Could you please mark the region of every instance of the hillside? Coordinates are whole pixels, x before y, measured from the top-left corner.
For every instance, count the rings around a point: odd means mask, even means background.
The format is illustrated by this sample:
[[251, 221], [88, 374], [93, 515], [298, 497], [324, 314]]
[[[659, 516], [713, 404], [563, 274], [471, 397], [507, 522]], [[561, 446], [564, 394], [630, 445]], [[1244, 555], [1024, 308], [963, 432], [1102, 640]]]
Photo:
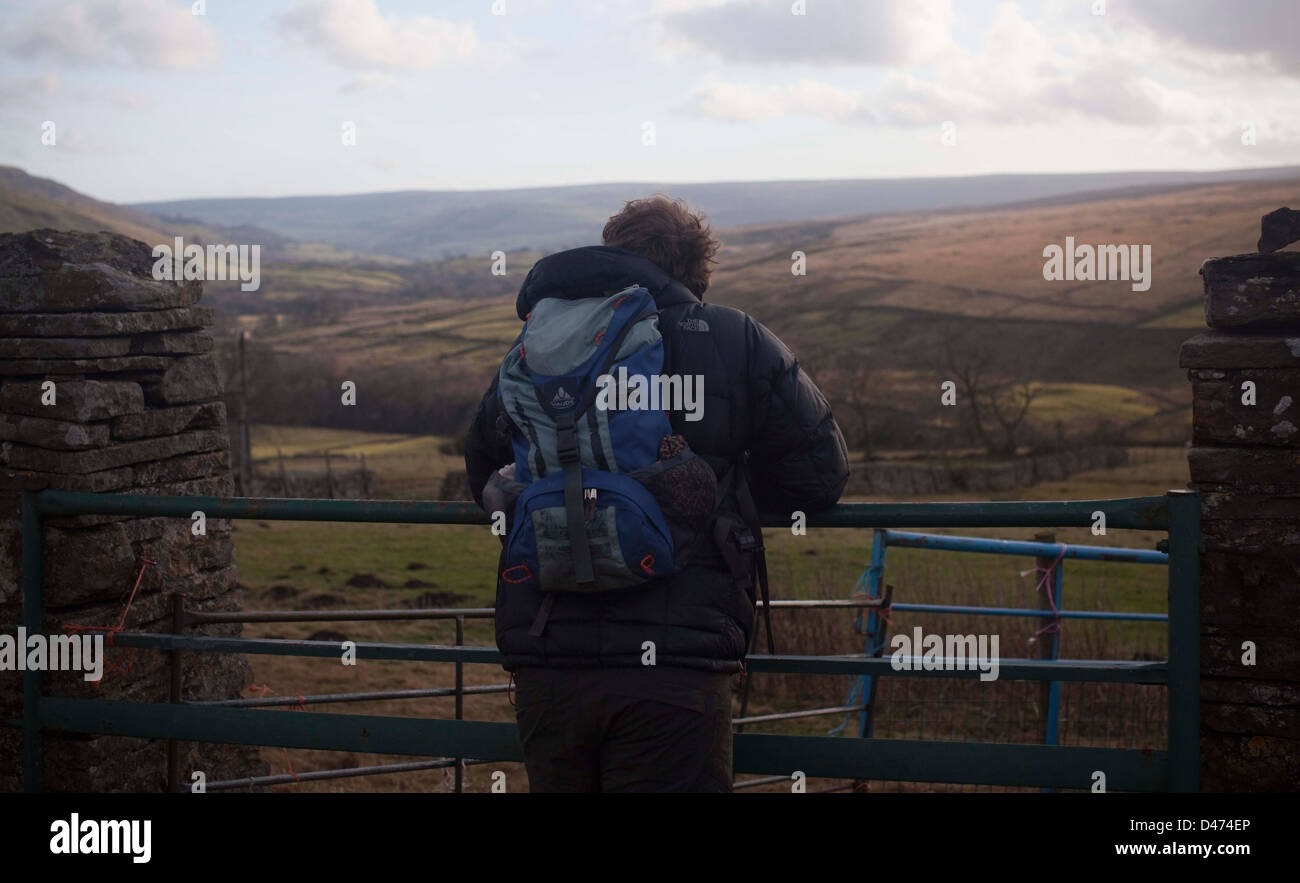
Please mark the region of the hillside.
[[[1208, 256], [1254, 251], [1261, 214], [1279, 206], [1300, 201], [1300, 174], [1287, 181], [1228, 184], [1187, 188], [1156, 194], [1001, 209], [911, 213], [800, 225], [770, 225], [730, 231], [713, 285], [717, 291], [776, 325], [783, 315], [800, 324], [816, 323], [821, 310], [838, 310], [838, 332], [854, 340], [871, 330], [858, 321], [864, 310], [911, 311], [985, 319], [1103, 324], [1130, 327], [1200, 326], [1200, 317], [1181, 314], [1201, 298], [1200, 263]], [[1150, 290], [1134, 291], [1129, 281], [1045, 281], [1043, 247], [1063, 243], [1068, 235], [1080, 243], [1151, 245], [1152, 265]], [[807, 276], [791, 276], [791, 252], [797, 249], [807, 253]]]
[[35, 177], [15, 167], [0, 165], [0, 232], [19, 232], [43, 228], [92, 232], [110, 230], [147, 242], [162, 242], [169, 236], [158, 218], [146, 212], [96, 200], [50, 179]]
[[[163, 217], [143, 210], [98, 200], [50, 179], [38, 177], [12, 166], [0, 166], [0, 232], [20, 232], [44, 228], [90, 232], [109, 230], [152, 244], [169, 242], [178, 235], [193, 243], [229, 242], [240, 243], [258, 242], [266, 255], [288, 256], [298, 246], [286, 236], [252, 226], [225, 225], [176, 216]], [[330, 250], [317, 250], [323, 256]]]
[[[1098, 333], [1120, 340], [1183, 335], [1185, 329], [1201, 326], [1199, 265], [1205, 257], [1253, 250], [1260, 214], [1282, 204], [1300, 202], [1300, 174], [1290, 181], [1194, 187], [1152, 195], [1014, 208], [903, 213], [809, 223], [755, 225], [720, 230], [723, 246], [707, 299], [744, 308], [775, 329], [798, 350], [826, 354], [907, 337], [955, 318], [1031, 328], [1050, 324], [1059, 338]], [[472, 307], [442, 298], [391, 306], [373, 306], [352, 313], [346, 323], [299, 330], [275, 337], [278, 345], [386, 360], [495, 357], [519, 329], [513, 310], [514, 290], [531, 263], [511, 260], [509, 277], [492, 280], [497, 294]], [[1054, 282], [1043, 280], [1043, 247], [1068, 235], [1087, 243], [1135, 243], [1152, 245], [1152, 283], [1149, 291], [1135, 292], [1126, 281]], [[807, 276], [792, 276], [790, 256], [795, 249], [807, 253]]]
[[[939, 381], [975, 360], [1000, 384], [1026, 384], [1034, 398], [1028, 417], [1040, 437], [1086, 434], [1099, 439], [1123, 429], [1132, 440], [1166, 443], [1184, 438], [1189, 415], [1185, 377], [1177, 365], [1178, 347], [1194, 328], [1203, 327], [1199, 265], [1205, 257], [1253, 250], [1260, 215], [1280, 205], [1300, 202], [1299, 176], [1288, 181], [1189, 187], [1152, 194], [1002, 208], [901, 213], [852, 219], [746, 226], [721, 230], [724, 244], [707, 300], [744, 308], [779, 334], [825, 387], [845, 424], [873, 420], [872, 435], [905, 449], [951, 445], [959, 433], [935, 407]], [[405, 378], [392, 405], [377, 405], [356, 428], [391, 418], [393, 428], [419, 432], [421, 415], [436, 411], [450, 433], [481, 393], [518, 327], [513, 295], [537, 253], [511, 257], [505, 278], [487, 275], [485, 259], [463, 259], [428, 266], [429, 279], [442, 279], [444, 295], [360, 306], [331, 323], [259, 328], [261, 344], [316, 368], [285, 384], [284, 405], [305, 401], [321, 359], [389, 388], [393, 377]], [[1088, 244], [1150, 244], [1153, 280], [1148, 291], [1134, 292], [1129, 281], [1051, 282], [1043, 280], [1043, 247], [1071, 235]], [[791, 275], [791, 255], [796, 249], [807, 254], [807, 276]], [[452, 296], [471, 285], [476, 297]], [[330, 402], [328, 389], [311, 394]]]
[[255, 225], [301, 241], [323, 242], [344, 250], [425, 260], [465, 254], [535, 248], [547, 250], [592, 243], [606, 220], [626, 200], [660, 191], [681, 197], [706, 210], [715, 228], [761, 223], [809, 221], [862, 215], [1006, 205], [1075, 196], [1091, 200], [1110, 190], [1130, 196], [1150, 195], [1169, 188], [1229, 182], [1265, 181], [1300, 178], [1300, 166], [1212, 172], [1151, 172], [972, 176], [968, 177], [761, 182], [680, 183], [640, 182], [507, 190], [457, 191], [412, 191], [331, 196], [195, 199], [137, 204], [135, 208], [167, 215], [181, 215], [220, 225]]
[[[829, 216], [846, 202], [831, 184], [714, 185], [717, 204], [691, 196], [713, 216], [723, 243], [708, 300], [745, 309], [780, 334], [829, 393], [851, 435], [902, 448], [946, 447], [965, 434], [932, 407], [938, 382], [977, 362], [1001, 392], [1021, 388], [1033, 397], [1028, 418], [1038, 439], [1084, 432], [1097, 439], [1122, 429], [1132, 441], [1168, 442], [1186, 437], [1186, 380], [1177, 366], [1177, 348], [1192, 328], [1202, 327], [1200, 265], [1205, 257], [1253, 251], [1260, 215], [1279, 206], [1300, 203], [1300, 169], [1249, 172], [1251, 180], [1177, 185], [1134, 182], [1123, 188], [1036, 198], [1002, 205]], [[308, 243], [246, 224], [269, 219], [225, 216], [210, 228], [168, 203], [177, 214], [154, 215], [93, 200], [55, 183], [5, 169], [0, 210], [10, 228], [36, 224], [95, 230], [103, 226], [157, 242], [179, 229], [191, 240], [265, 241], [261, 289], [243, 293], [235, 282], [207, 284], [205, 300], [218, 310], [220, 344], [229, 365], [233, 326], [254, 330], [258, 419], [404, 432], [456, 433], [519, 327], [514, 311], [514, 292], [542, 250], [513, 251], [503, 277], [489, 273], [488, 254], [424, 262], [367, 253], [369, 242]], [[1043, 249], [1069, 236], [1079, 243], [1151, 246], [1150, 289], [1136, 292], [1129, 281], [1045, 281]], [[556, 231], [588, 212], [608, 212], [618, 199], [602, 186], [549, 189]], [[726, 226], [716, 220], [744, 207], [751, 217], [802, 212], [814, 192], [826, 198], [822, 217]], [[516, 213], [502, 210], [488, 226], [533, 230], [541, 191], [528, 191]], [[339, 414], [335, 378], [343, 370], [370, 390], [362, 407]], [[317, 222], [349, 217], [334, 200], [354, 200], [369, 211], [394, 194], [318, 198]], [[446, 218], [418, 211], [383, 222], [417, 231]], [[765, 191], [794, 197], [763, 208], [754, 200]], [[577, 241], [595, 241], [603, 215], [591, 221]], [[429, 194], [404, 194], [412, 207], [430, 209]], [[790, 273], [794, 252], [805, 254], [806, 276]], [[462, 218], [468, 236], [486, 216], [471, 213]], [[263, 200], [260, 205], [289, 212], [294, 201]], [[957, 179], [948, 196], [957, 200], [972, 179]], [[1099, 181], [1116, 176], [1055, 176]], [[485, 196], [483, 210], [502, 194]]]

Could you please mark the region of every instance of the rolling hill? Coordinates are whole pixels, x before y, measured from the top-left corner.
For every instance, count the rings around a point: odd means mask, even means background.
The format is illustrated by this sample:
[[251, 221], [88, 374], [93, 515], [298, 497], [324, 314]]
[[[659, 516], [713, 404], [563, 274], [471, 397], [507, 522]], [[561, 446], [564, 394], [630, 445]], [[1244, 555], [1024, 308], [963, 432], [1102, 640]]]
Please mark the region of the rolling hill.
[[638, 182], [507, 190], [451, 191], [411, 191], [330, 196], [194, 199], [136, 204], [133, 208], [168, 216], [182, 216], [217, 225], [253, 225], [305, 242], [319, 242], [350, 251], [426, 260], [465, 254], [532, 248], [550, 250], [595, 242], [606, 219], [626, 200], [660, 191], [680, 196], [706, 211], [716, 229], [763, 223], [811, 221], [871, 214], [938, 210], [1014, 204], [1071, 197], [1093, 200], [1106, 191], [1121, 196], [1146, 196], [1170, 188], [1230, 182], [1273, 181], [1300, 177], [1300, 166], [1211, 172], [1144, 172], [1081, 174], [989, 175], [969, 177], [760, 182], [680, 183]]
[[165, 228], [158, 218], [146, 212], [96, 200], [52, 180], [33, 176], [16, 167], [0, 166], [0, 232], [21, 232], [34, 229], [47, 228], [93, 232], [108, 230], [148, 242], [161, 242], [168, 238]]
[[45, 228], [91, 232], [106, 230], [123, 234], [150, 244], [169, 242], [178, 234], [190, 242], [258, 242], [268, 254], [286, 254], [293, 241], [280, 234], [250, 226], [211, 224], [189, 218], [172, 217], [164, 218], [147, 211], [97, 200], [50, 179], [38, 177], [12, 166], [0, 166], [0, 232], [17, 232]]
[[[1206, 257], [1253, 251], [1261, 215], [1281, 205], [1300, 203], [1299, 174], [1288, 180], [1216, 184], [1007, 207], [895, 213], [847, 219], [743, 226], [719, 231], [724, 243], [707, 299], [745, 309], [778, 333], [802, 360], [841, 392], [853, 384], [867, 384], [866, 395], [886, 408], [916, 412], [935, 395], [947, 342], [957, 338], [991, 343], [1006, 367], [1040, 385], [1032, 416], [1042, 424], [1097, 425], [1102, 418], [1142, 429], [1137, 438], [1182, 438], [1187, 412], [1186, 376], [1176, 365], [1179, 343], [1204, 324], [1199, 266]], [[337, 322], [271, 332], [267, 339], [277, 350], [305, 357], [326, 352], [342, 366], [391, 366], [399, 377], [427, 371], [484, 386], [520, 325], [514, 313], [514, 293], [535, 254], [511, 259], [508, 277], [488, 277], [486, 257], [478, 260], [481, 294], [471, 300], [439, 297], [358, 308]], [[1090, 244], [1150, 244], [1153, 276], [1149, 291], [1136, 292], [1126, 281], [1053, 282], [1043, 279], [1043, 248], [1068, 236]], [[807, 276], [791, 275], [794, 251], [806, 253]], [[845, 359], [869, 367], [868, 376], [850, 376], [840, 367]], [[463, 266], [474, 258], [445, 263]]]
[[[1261, 214], [1281, 205], [1300, 203], [1300, 171], [1290, 180], [1188, 187], [1159, 193], [1014, 207], [883, 214], [857, 218], [744, 226], [720, 230], [723, 247], [706, 299], [746, 309], [800, 348], [826, 353], [897, 339], [899, 325], [986, 322], [1009, 325], [1105, 328], [1109, 334], [1174, 332], [1202, 326], [1199, 267], [1204, 257], [1253, 251]], [[389, 356], [418, 358], [467, 357], [487, 343], [494, 357], [517, 331], [513, 294], [536, 252], [509, 262], [510, 274], [495, 285], [496, 293], [470, 306], [444, 297], [358, 310], [346, 326], [307, 328], [281, 337], [283, 344], [350, 353], [381, 346]], [[1054, 282], [1043, 279], [1043, 248], [1068, 236], [1081, 243], [1148, 244], [1152, 249], [1151, 289], [1137, 293], [1128, 281]], [[793, 276], [791, 255], [797, 250], [806, 253], [807, 275]], [[471, 258], [437, 264], [468, 277]]]
[[[1300, 204], [1300, 167], [1196, 175], [1013, 176], [950, 180], [941, 195], [932, 182], [832, 182], [690, 185], [671, 189], [708, 208], [724, 244], [707, 299], [745, 309], [779, 334], [837, 398], [865, 395], [882, 414], [910, 415], [916, 433], [945, 431], [926, 426], [933, 392], [955, 339], [996, 350], [999, 376], [1028, 379], [1038, 391], [1031, 417], [1042, 426], [1102, 428], [1109, 419], [1155, 441], [1183, 438], [1187, 413], [1185, 376], [1177, 367], [1177, 346], [1202, 323], [1199, 266], [1206, 257], [1253, 251], [1261, 215], [1280, 206]], [[474, 402], [518, 328], [513, 293], [541, 250], [513, 251], [504, 277], [489, 273], [488, 248], [466, 257], [417, 262], [390, 254], [462, 247], [485, 235], [502, 239], [495, 247], [567, 238], [590, 243], [607, 213], [635, 184], [469, 194], [418, 193], [260, 200], [190, 201], [150, 205], [162, 215], [98, 202], [59, 185], [10, 169], [0, 174], [0, 220], [7, 229], [40, 226], [119, 230], [149, 241], [183, 227], [188, 237], [261, 236], [279, 244], [263, 262], [263, 289], [245, 294], [229, 283], [209, 283], [206, 298], [226, 320], [255, 328], [258, 344], [285, 358], [263, 382], [284, 385], [283, 371], [300, 372], [279, 405], [285, 418], [313, 395], [330, 402], [327, 380], [338, 370], [365, 371], [371, 388], [392, 387], [394, 404], [365, 418], [382, 422], [402, 408], [402, 426], [422, 426], [420, 414], [439, 409], [452, 432], [458, 411]], [[1063, 282], [1043, 279], [1043, 248], [1069, 237], [1080, 243], [1151, 246], [1150, 290], [1134, 291], [1129, 281]], [[876, 208], [910, 200], [924, 207], [867, 214], [848, 210], [870, 191]], [[791, 274], [794, 253], [804, 254], [806, 275]], [[956, 205], [978, 197], [1001, 204]]]

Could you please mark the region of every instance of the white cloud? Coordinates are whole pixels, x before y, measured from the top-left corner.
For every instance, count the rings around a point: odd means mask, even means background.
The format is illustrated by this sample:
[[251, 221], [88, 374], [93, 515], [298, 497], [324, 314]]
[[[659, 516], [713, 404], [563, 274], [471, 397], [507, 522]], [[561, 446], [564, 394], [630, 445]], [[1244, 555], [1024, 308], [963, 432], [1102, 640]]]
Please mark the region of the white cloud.
[[1300, 29], [1300, 4], [1294, 0], [1251, 0], [1236, 4], [1222, 0], [1145, 0], [1139, 3], [1116, 5], [1116, 13], [1124, 20], [1137, 22], [1154, 32], [1190, 46], [1257, 63], [1292, 76], [1300, 77], [1300, 45], [1296, 42]]
[[917, 63], [940, 54], [950, 46], [949, 34], [953, 18], [951, 0], [808, 0], [805, 15], [792, 15], [792, 3], [768, 0], [714, 0], [706, 3], [659, 3], [657, 20], [662, 42], [672, 47], [687, 46], [719, 56], [724, 61], [764, 64], [801, 63], [820, 65], [877, 65]]
[[[86, 155], [110, 152], [110, 147], [105, 141], [77, 126], [62, 126], [56, 117], [55, 144], [50, 146], [42, 146], [43, 150]], [[44, 133], [33, 128], [30, 136], [33, 143], [37, 143]]]
[[215, 58], [217, 43], [215, 32], [203, 17], [193, 15], [187, 7], [160, 0], [89, 0], [83, 3], [51, 3], [30, 14], [3, 39], [3, 46], [16, 57], [29, 60], [46, 60], [69, 65], [123, 65], [147, 68], [173, 68], [194, 66]]
[[700, 115], [735, 122], [803, 115], [847, 125], [936, 128], [944, 121], [1001, 125], [1060, 126], [1081, 121], [1131, 127], [1186, 128], [1181, 140], [1200, 138], [1207, 146], [1224, 142], [1223, 133], [1239, 127], [1242, 120], [1264, 119], [1275, 137], [1285, 139], [1294, 128], [1279, 121], [1294, 118], [1300, 110], [1300, 98], [1285, 97], [1258, 74], [1226, 63], [1210, 70], [1188, 64], [1196, 57], [1149, 30], [1110, 26], [1108, 22], [1091, 29], [1065, 28], [1054, 31], [1024, 17], [1017, 4], [1003, 3], [994, 11], [975, 49], [955, 46], [922, 67], [891, 66], [882, 85], [868, 91], [805, 77], [793, 83], [748, 83], [714, 76], [694, 88], [689, 108]]
[[383, 16], [373, 0], [303, 0], [277, 19], [285, 35], [322, 52], [333, 62], [345, 68], [366, 71], [398, 70], [403, 71], [424, 70], [470, 58], [479, 48], [474, 26], [426, 16]]
[[144, 92], [125, 89], [105, 89], [92, 91], [89, 96], [92, 100], [105, 101], [127, 110], [147, 110], [156, 106], [154, 100]]
[[390, 74], [368, 71], [361, 73], [356, 79], [352, 80], [340, 87], [339, 91], [344, 94], [368, 89], [389, 87], [395, 85], [399, 82], [398, 78]]
[[702, 114], [716, 119], [735, 122], [745, 122], [799, 114], [848, 123], [855, 122], [864, 111], [862, 94], [805, 78], [795, 85], [753, 85], [716, 80], [710, 80], [696, 87], [692, 94], [692, 106]]
[[36, 76], [12, 78], [0, 81], [0, 105], [13, 104], [29, 104], [36, 100], [54, 97], [62, 90], [62, 79], [56, 74], [46, 74]]

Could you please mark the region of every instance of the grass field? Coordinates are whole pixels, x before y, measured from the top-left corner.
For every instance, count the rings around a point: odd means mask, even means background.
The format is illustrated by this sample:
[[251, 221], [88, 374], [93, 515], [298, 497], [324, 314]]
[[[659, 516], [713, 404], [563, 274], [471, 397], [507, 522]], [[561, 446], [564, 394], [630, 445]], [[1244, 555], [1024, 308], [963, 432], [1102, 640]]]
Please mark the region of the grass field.
[[[239, 521], [234, 525], [238, 559], [248, 609], [400, 608], [425, 595], [425, 606], [491, 606], [494, 602], [494, 560], [500, 545], [485, 527]], [[878, 735], [1034, 740], [1038, 724], [1037, 687], [1000, 682], [991, 694], [970, 695], [968, 683], [920, 687], [891, 678], [881, 699]], [[886, 574], [898, 601], [1037, 607], [1033, 577], [1019, 575], [1033, 563], [1021, 558], [899, 549], [888, 552]], [[870, 530], [815, 529], [798, 538], [785, 530], [766, 530], [775, 598], [847, 597], [870, 558]], [[460, 458], [442, 453], [440, 439], [271, 426], [254, 428], [254, 452], [365, 452], [387, 487], [398, 487], [402, 476], [419, 476], [421, 488], [439, 482], [448, 469], [461, 469]], [[452, 685], [454, 665], [361, 661], [355, 668], [318, 659], [251, 656], [256, 684], [279, 696]], [[1153, 747], [1162, 737], [1160, 706], [1132, 693], [1086, 693], [1071, 686], [1062, 695], [1062, 742]], [[1187, 484], [1186, 463], [1182, 449], [1135, 449], [1130, 467], [1073, 475], [1069, 480], [1022, 489], [1004, 499], [1095, 499], [1159, 493]], [[1165, 568], [1102, 562], [1070, 562], [1065, 571], [1064, 603], [1067, 608], [1165, 612]], [[1060, 639], [1063, 658], [1164, 658], [1163, 628], [1138, 624], [1067, 624]], [[248, 625], [248, 636], [421, 643], [452, 643], [451, 623], [343, 623]], [[815, 611], [779, 614], [774, 625], [782, 652], [832, 654], [862, 651], [848, 613]], [[755, 679], [749, 714], [842, 704], [852, 679], [768, 676]], [[928, 632], [1001, 632], [1003, 658], [1036, 654], [1028, 625], [1003, 619], [894, 614], [895, 630], [922, 624]], [[426, 771], [290, 785], [302, 791], [424, 791], [449, 789], [450, 771]], [[405, 760], [329, 752], [264, 750], [273, 773], [337, 768]], [[439, 717], [452, 716], [451, 698], [307, 706], [309, 711]], [[1057, 530], [1057, 541], [1150, 548], [1156, 535], [1114, 530], [1103, 539], [1082, 528]], [[512, 709], [503, 694], [467, 697], [466, 717], [485, 720], [512, 720]], [[487, 791], [493, 769], [505, 770], [510, 791], [527, 787], [522, 766], [469, 766], [465, 788]], [[814, 718], [748, 728], [762, 732], [824, 733], [841, 719]], [[507, 676], [496, 666], [465, 666], [468, 685], [504, 684]], [[491, 621], [467, 621], [466, 643], [492, 645]], [[1031, 539], [1035, 530], [1000, 529], [959, 533]], [[854, 720], [844, 733], [857, 733]]]

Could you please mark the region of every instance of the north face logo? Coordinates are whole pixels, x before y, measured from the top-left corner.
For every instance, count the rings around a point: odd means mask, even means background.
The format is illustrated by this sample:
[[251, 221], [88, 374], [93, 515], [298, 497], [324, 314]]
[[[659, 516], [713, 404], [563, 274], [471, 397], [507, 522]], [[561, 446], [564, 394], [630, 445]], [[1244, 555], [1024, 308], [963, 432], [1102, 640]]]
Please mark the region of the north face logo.
[[679, 323], [679, 327], [684, 331], [693, 332], [709, 332], [709, 326], [705, 320], [696, 318], [688, 318]]
[[559, 410], [563, 410], [572, 407], [575, 401], [574, 397], [566, 392], [561, 386], [550, 402], [552, 408]]

